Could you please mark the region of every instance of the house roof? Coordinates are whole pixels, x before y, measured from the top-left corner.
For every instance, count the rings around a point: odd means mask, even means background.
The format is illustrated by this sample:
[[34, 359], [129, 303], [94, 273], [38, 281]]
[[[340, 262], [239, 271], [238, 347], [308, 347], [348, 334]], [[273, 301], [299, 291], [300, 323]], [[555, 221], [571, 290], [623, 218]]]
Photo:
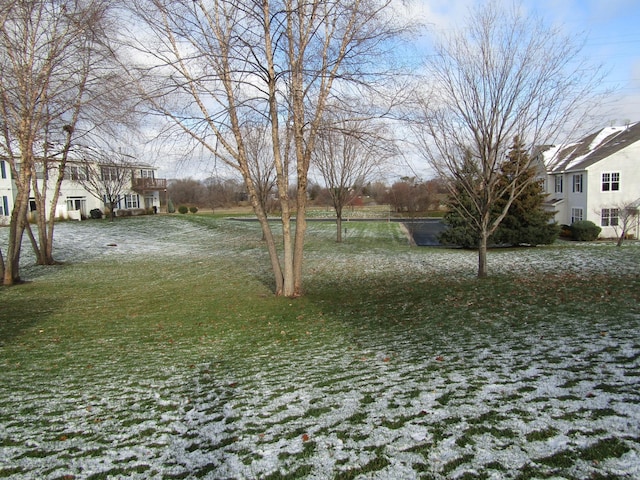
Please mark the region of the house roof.
[[[112, 155], [121, 160], [129, 166], [134, 169], [138, 168], [145, 169], [157, 170], [158, 168], [150, 164], [138, 161], [131, 155], [121, 152], [112, 152], [93, 147], [82, 145], [72, 144], [69, 149], [67, 160], [70, 164], [76, 164], [92, 159], [97, 164], [111, 165], [108, 160]], [[58, 143], [47, 144], [49, 159], [55, 161], [59, 160], [62, 153], [63, 145]], [[42, 158], [45, 154], [45, 145], [38, 145], [34, 152], [37, 158]], [[1, 153], [0, 158], [6, 158]]]
[[554, 173], [569, 171], [584, 170], [590, 166], [640, 140], [640, 121], [626, 126], [617, 126], [607, 127], [588, 135], [577, 142], [558, 146], [548, 146], [543, 153], [547, 171]]

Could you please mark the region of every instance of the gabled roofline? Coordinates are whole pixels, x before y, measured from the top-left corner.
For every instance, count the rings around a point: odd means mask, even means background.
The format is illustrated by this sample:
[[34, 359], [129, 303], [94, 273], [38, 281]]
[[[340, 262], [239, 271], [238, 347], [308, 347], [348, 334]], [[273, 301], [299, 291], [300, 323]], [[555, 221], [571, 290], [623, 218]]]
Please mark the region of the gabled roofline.
[[[125, 163], [133, 169], [147, 169], [157, 171], [158, 167], [142, 162], [138, 162], [134, 156], [121, 152], [110, 151], [102, 150], [97, 148], [84, 145], [73, 144], [70, 147], [67, 163], [76, 165], [90, 160], [97, 165], [108, 166], [109, 162], [101, 162], [99, 157], [111, 155], [126, 157], [134, 161]], [[48, 157], [49, 161], [57, 161], [62, 149], [62, 144], [50, 144], [50, 147], [61, 146], [53, 154]], [[41, 158], [44, 153], [44, 148], [41, 148], [36, 154], [36, 158]], [[6, 159], [6, 156], [0, 155], [0, 159]], [[20, 163], [18, 160], [16, 163]]]
[[579, 141], [558, 146], [542, 146], [541, 150], [548, 173], [555, 174], [587, 170], [592, 165], [639, 141], [640, 141], [640, 121], [625, 126], [607, 127], [584, 137]]

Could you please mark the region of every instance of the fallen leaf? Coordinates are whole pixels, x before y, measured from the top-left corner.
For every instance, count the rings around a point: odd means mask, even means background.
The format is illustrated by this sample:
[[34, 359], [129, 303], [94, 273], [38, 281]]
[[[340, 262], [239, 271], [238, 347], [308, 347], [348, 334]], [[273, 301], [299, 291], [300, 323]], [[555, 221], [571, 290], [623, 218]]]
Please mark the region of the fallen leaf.
[[302, 435], [302, 441], [305, 442], [309, 441], [309, 435], [305, 433], [305, 434]]

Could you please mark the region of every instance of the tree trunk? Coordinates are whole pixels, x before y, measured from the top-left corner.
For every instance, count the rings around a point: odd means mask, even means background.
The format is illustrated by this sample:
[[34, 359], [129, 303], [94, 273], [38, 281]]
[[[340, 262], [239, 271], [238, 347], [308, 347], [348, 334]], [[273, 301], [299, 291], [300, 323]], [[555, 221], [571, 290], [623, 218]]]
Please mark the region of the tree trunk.
[[294, 285], [293, 296], [301, 296], [303, 292], [302, 282], [303, 278], [304, 248], [306, 229], [306, 194], [307, 196], [306, 176], [298, 175], [297, 205], [296, 228], [294, 250]]
[[622, 232], [617, 241], [616, 247], [621, 247], [623, 243], [624, 239], [626, 235], [626, 229], [623, 228]]
[[41, 252], [37, 241], [28, 220], [25, 224], [25, 230], [30, 241], [35, 255], [37, 260], [37, 265], [44, 265], [41, 262]]
[[53, 257], [53, 243], [55, 219], [52, 214], [47, 223], [46, 237], [47, 241], [44, 250], [44, 257], [47, 265], [54, 265], [57, 263]]
[[488, 235], [485, 229], [484, 231], [481, 232], [479, 245], [478, 250], [478, 272], [477, 274], [478, 278], [484, 278], [488, 276], [487, 267], [487, 251]]
[[63, 159], [58, 168], [58, 174], [52, 195], [51, 206], [48, 221], [45, 217], [44, 226], [45, 226], [44, 237], [47, 240], [45, 244], [41, 246], [46, 265], [53, 265], [57, 263], [53, 257], [54, 228], [55, 222], [56, 208], [59, 199], [65, 171], [66, 167], [67, 157], [70, 146], [70, 130], [68, 133], [68, 137], [64, 149]]
[[29, 189], [23, 189], [16, 198], [11, 216], [9, 231], [8, 245], [3, 280], [3, 285], [13, 285], [20, 281], [19, 270], [19, 263], [22, 240], [26, 222], [27, 210], [29, 199]]
[[[46, 214], [44, 208], [44, 197], [41, 199], [36, 198], [37, 205], [36, 210], [36, 223], [38, 230], [38, 243], [32, 242], [34, 246], [34, 252], [37, 258], [37, 265], [49, 265], [46, 255], [47, 245], [47, 239]], [[35, 237], [31, 231], [30, 225], [26, 225], [30, 235], [35, 239]]]
[[[283, 276], [283, 286], [281, 296], [292, 297], [296, 296], [295, 287], [294, 269], [295, 246], [298, 242], [292, 238], [291, 221], [291, 213], [288, 204], [288, 197], [285, 201], [281, 201], [282, 211], [281, 219], [283, 238], [283, 266], [282, 270]], [[299, 226], [297, 223], [296, 230]]]
[[336, 236], [336, 242], [341, 244], [343, 240], [342, 235], [342, 215], [337, 213], [336, 218], [336, 225], [337, 229]]
[[292, 233], [290, 223], [288, 220], [285, 227], [283, 224], [283, 231], [286, 236], [284, 240], [284, 245], [283, 262], [284, 266], [283, 271], [283, 283], [282, 296], [289, 297], [295, 297], [299, 295], [296, 292], [296, 284], [294, 272], [295, 272], [294, 260], [295, 254], [295, 242], [292, 238]]
[[256, 216], [261, 226], [262, 232], [262, 237], [266, 244], [270, 259], [273, 275], [274, 273], [275, 291], [276, 296], [283, 296], [284, 284], [283, 275], [272, 230], [269, 224], [267, 215], [256, 200], [254, 198], [252, 205]]
[[[38, 233], [39, 241], [35, 238], [29, 222], [32, 219], [28, 218], [25, 227], [28, 236], [31, 242], [37, 265], [46, 265], [44, 254], [44, 249], [46, 238], [43, 231], [46, 227], [44, 227], [45, 221], [45, 202], [46, 198], [39, 188], [37, 175], [34, 163], [31, 177], [32, 183], [32, 191], [36, 207], [35, 212], [35, 221], [38, 228]], [[46, 174], [46, 163], [43, 167], [45, 175], [42, 182], [45, 189], [48, 180]], [[30, 216], [32, 212], [26, 214]]]
[[303, 253], [304, 249], [304, 240], [306, 232], [306, 219], [304, 209], [301, 213], [299, 213], [296, 219], [296, 229], [294, 249], [294, 262], [293, 266], [294, 268], [293, 291], [291, 296], [297, 297], [303, 295], [302, 280], [303, 277], [302, 272], [304, 257]]

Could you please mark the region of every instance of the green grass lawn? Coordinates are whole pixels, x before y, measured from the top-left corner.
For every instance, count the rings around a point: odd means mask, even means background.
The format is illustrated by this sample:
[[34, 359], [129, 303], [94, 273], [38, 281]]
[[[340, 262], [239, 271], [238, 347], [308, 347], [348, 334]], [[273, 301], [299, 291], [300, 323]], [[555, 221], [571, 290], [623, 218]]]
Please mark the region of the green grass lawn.
[[269, 263], [256, 224], [198, 215], [119, 219], [115, 222], [66, 223], [58, 225], [57, 256], [65, 263], [54, 267], [24, 266], [27, 283], [0, 291], [0, 478], [336, 478], [639, 478], [640, 466], [640, 244], [560, 244], [544, 248], [499, 250], [489, 254], [490, 279], [475, 279], [476, 252], [410, 247], [398, 224], [383, 222], [346, 222], [346, 243], [336, 245], [334, 223], [309, 222], [304, 298], [273, 298]]

